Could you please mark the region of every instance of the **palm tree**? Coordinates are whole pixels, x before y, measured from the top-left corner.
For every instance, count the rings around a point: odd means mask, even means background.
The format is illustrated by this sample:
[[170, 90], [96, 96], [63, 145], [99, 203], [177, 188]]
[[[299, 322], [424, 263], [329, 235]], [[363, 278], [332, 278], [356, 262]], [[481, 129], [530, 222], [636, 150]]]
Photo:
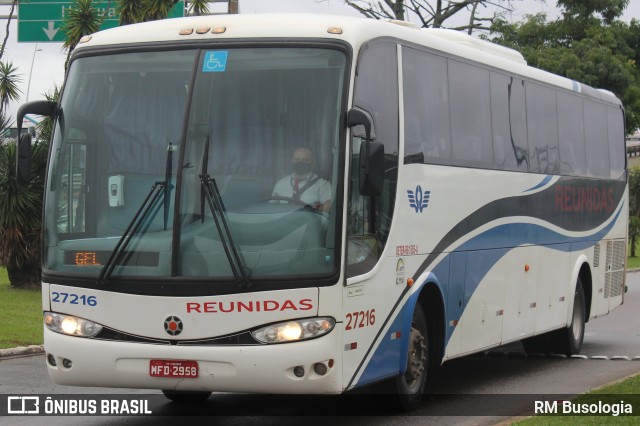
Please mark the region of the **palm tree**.
[[164, 19], [168, 16], [168, 14], [171, 9], [177, 2], [177, 0], [145, 0], [144, 15], [144, 21], [150, 21]]
[[6, 144], [0, 144], [0, 202], [0, 265], [6, 267], [10, 282], [13, 287], [34, 288], [40, 286], [41, 232], [41, 217], [45, 170], [48, 151], [48, 143], [37, 143], [33, 145], [32, 156], [33, 173], [31, 181], [23, 185], [18, 185], [15, 175], [16, 145], [14, 141]]
[[189, 13], [192, 13], [197, 16], [203, 15], [207, 15], [209, 12], [209, 5], [207, 0], [192, 0], [190, 3], [188, 10]]
[[104, 20], [104, 15], [94, 7], [92, 0], [76, 0], [69, 10], [68, 15], [65, 19], [61, 29], [66, 34], [66, 38], [62, 47], [68, 49], [68, 53], [65, 65], [65, 70], [67, 69], [70, 56], [82, 37], [86, 35], [92, 34], [98, 31]]
[[[46, 142], [48, 142], [51, 140], [53, 125], [53, 117], [45, 117], [38, 123], [36, 127], [39, 140]], [[54, 87], [49, 91], [44, 93], [44, 95], [47, 101], [53, 102], [57, 103], [60, 95], [60, 87], [54, 83]]]
[[119, 26], [127, 25], [135, 23], [142, 22], [143, 18], [142, 14], [144, 10], [144, 1], [136, 0], [117, 0], [116, 13], [119, 17]]
[[12, 62], [0, 62], [0, 113], [4, 112], [8, 106], [9, 102], [18, 100], [21, 92], [18, 87], [18, 85], [22, 80], [17, 72], [17, 69]]
[[12, 121], [8, 115], [4, 112], [0, 112], [0, 145], [3, 141], [4, 143], [5, 135], [5, 130], [9, 128], [11, 125]]

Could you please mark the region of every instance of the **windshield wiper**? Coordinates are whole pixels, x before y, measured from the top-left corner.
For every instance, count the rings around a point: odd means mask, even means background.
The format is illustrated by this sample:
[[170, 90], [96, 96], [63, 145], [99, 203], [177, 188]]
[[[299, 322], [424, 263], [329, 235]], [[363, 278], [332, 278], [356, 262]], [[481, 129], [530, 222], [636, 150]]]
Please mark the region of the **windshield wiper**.
[[173, 153], [175, 146], [170, 142], [167, 149], [167, 159], [165, 169], [165, 180], [156, 182], [152, 186], [149, 192], [138, 210], [128, 225], [125, 231], [119, 240], [106, 263], [102, 269], [97, 279], [98, 286], [107, 283], [116, 266], [120, 263], [125, 253], [126, 248], [133, 237], [139, 230], [151, 209], [162, 193], [164, 200], [164, 229], [167, 229], [169, 210], [171, 185], [172, 161]]
[[145, 199], [116, 245], [109, 258], [99, 274], [97, 281], [98, 285], [102, 285], [106, 283], [111, 275], [116, 266], [121, 260], [125, 252], [127, 246], [142, 224], [148, 213], [161, 194], [165, 194], [163, 190], [166, 186], [166, 182], [160, 181], [154, 183]]
[[202, 220], [204, 221], [204, 198], [207, 201], [224, 250], [234, 277], [241, 287], [250, 287], [251, 283], [249, 278], [250, 272], [233, 238], [226, 216], [226, 211], [217, 185], [215, 181], [207, 172], [210, 137], [207, 136], [200, 177], [202, 192], [204, 196], [201, 205]]

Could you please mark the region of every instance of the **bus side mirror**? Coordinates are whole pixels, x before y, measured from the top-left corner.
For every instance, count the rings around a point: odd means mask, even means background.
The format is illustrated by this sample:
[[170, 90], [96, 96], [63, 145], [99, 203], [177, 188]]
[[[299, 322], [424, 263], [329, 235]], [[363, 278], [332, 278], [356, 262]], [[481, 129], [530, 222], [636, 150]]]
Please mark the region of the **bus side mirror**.
[[370, 113], [364, 110], [357, 108], [353, 108], [348, 111], [347, 118], [347, 122], [349, 129], [360, 125], [364, 126], [365, 132], [364, 139], [368, 141], [373, 139], [372, 138], [373, 119]]
[[31, 149], [32, 136], [31, 132], [21, 135], [23, 119], [28, 114], [32, 114], [46, 116], [54, 116], [56, 112], [56, 103], [49, 101], [34, 101], [23, 104], [18, 110], [16, 123], [18, 132], [18, 137], [16, 153], [16, 175], [18, 183], [23, 184], [28, 183], [31, 179], [32, 158]]
[[347, 115], [347, 123], [350, 128], [361, 125], [364, 127], [365, 133], [360, 149], [358, 169], [359, 191], [361, 195], [368, 196], [377, 196], [381, 194], [383, 189], [385, 165], [384, 148], [384, 144], [374, 141], [375, 137], [371, 135], [375, 133], [373, 119], [370, 113], [364, 110], [357, 108], [352, 108]]
[[26, 184], [31, 180], [32, 156], [32, 152], [31, 145], [32, 139], [31, 134], [27, 133], [18, 137], [18, 145], [16, 151], [16, 176], [19, 184]]

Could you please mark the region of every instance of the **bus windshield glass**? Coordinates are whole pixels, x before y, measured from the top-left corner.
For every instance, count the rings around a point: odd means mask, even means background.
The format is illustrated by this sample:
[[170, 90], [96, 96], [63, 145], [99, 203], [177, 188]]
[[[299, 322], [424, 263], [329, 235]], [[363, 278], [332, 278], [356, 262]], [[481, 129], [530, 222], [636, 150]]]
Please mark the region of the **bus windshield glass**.
[[96, 280], [108, 268], [110, 280], [135, 280], [141, 277], [201, 281], [258, 282], [280, 280], [316, 279], [336, 275], [339, 264], [339, 222], [342, 192], [339, 126], [344, 107], [346, 56], [342, 51], [329, 48], [275, 47], [132, 52], [81, 57], [72, 62], [56, 119], [46, 192], [44, 274], [76, 276]]

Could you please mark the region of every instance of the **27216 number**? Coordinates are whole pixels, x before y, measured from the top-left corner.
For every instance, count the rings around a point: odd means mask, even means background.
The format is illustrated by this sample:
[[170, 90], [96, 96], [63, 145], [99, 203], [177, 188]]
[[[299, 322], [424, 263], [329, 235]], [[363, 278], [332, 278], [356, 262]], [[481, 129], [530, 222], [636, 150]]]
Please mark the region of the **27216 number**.
[[96, 296], [90, 296], [74, 294], [74, 293], [57, 292], [53, 291], [52, 294], [52, 302], [59, 303], [68, 303], [74, 305], [97, 306], [97, 300]]
[[375, 309], [370, 309], [370, 310], [355, 312], [346, 314], [347, 323], [346, 330], [350, 330], [358, 328], [362, 328], [373, 325], [375, 322]]

